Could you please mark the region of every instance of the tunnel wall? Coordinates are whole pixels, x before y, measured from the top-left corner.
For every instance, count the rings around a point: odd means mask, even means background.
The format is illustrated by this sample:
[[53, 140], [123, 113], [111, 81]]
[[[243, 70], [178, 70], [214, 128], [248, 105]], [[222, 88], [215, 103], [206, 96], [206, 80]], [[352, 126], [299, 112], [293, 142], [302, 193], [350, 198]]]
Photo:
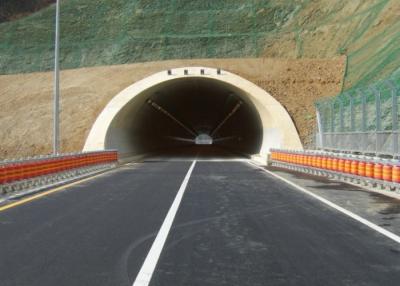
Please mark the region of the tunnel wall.
[[[174, 68], [169, 75], [167, 71], [162, 71], [137, 82], [133, 84], [121, 92], [112, 99], [103, 110], [96, 120], [92, 127], [84, 147], [84, 151], [96, 150], [110, 148], [117, 148], [123, 158], [142, 154], [148, 151], [138, 147], [131, 135], [127, 134], [127, 130], [132, 130], [132, 120], [126, 120], [136, 113], [137, 113], [151, 95], [158, 90], [160, 90], [170, 82], [179, 80], [200, 79], [216, 82], [238, 94], [244, 100], [249, 102], [255, 109], [260, 119], [262, 128], [262, 137], [258, 152], [254, 152], [264, 156], [268, 153], [270, 148], [286, 148], [301, 149], [302, 147], [297, 131], [289, 115], [280, 103], [264, 90], [247, 80], [227, 71], [222, 71], [219, 75], [216, 69], [203, 67]], [[204, 74], [201, 74], [201, 70], [204, 70]]]

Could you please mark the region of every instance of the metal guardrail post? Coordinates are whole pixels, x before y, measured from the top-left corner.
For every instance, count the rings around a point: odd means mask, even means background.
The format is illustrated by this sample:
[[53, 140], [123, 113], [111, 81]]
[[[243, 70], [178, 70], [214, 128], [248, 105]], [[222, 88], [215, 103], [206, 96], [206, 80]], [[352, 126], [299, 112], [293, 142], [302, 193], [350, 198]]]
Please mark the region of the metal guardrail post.
[[379, 133], [382, 129], [381, 122], [381, 94], [379, 90], [374, 86], [371, 86], [370, 88], [372, 92], [373, 92], [375, 97], [376, 117], [376, 129], [375, 127], [376, 140], [375, 153], [378, 154], [379, 152], [380, 142], [379, 137], [380, 139]]
[[354, 112], [355, 114], [354, 105], [354, 100], [353, 96], [349, 94], [348, 97], [349, 95], [350, 105], [350, 129], [353, 133], [355, 130], [355, 116]]
[[339, 122], [340, 125], [339, 130], [340, 132], [344, 132], [344, 107], [342, 98], [340, 96], [338, 97], [339, 103], [339, 117], [340, 115]]
[[342, 97], [339, 96], [338, 98], [339, 102], [339, 132], [343, 133], [342, 134], [338, 136], [336, 140], [338, 141], [337, 145], [340, 149], [344, 149], [345, 148], [344, 144], [345, 142], [343, 134], [344, 130], [344, 106]]
[[[350, 130], [351, 132], [355, 132], [355, 119], [354, 100], [353, 96], [350, 94], [348, 94], [349, 99], [350, 103]], [[351, 149], [355, 150], [359, 143], [359, 138], [354, 138], [354, 136], [353, 135], [350, 139]]]
[[397, 90], [396, 86], [391, 80], [384, 81], [389, 87], [391, 90], [392, 110], [392, 155], [395, 156], [399, 153], [398, 146], [398, 127], [399, 129], [398, 122], [398, 107]]
[[[363, 136], [365, 136], [367, 129], [367, 124], [366, 126], [367, 121], [366, 102], [366, 97], [365, 93], [361, 90], [356, 91], [358, 92], [358, 93], [361, 97], [362, 110], [361, 127], [363, 134]], [[366, 138], [363, 138], [361, 148], [364, 152], [367, 148], [367, 142]]]
[[318, 129], [320, 149], [324, 149], [324, 138], [322, 122], [320, 112], [318, 106], [316, 109], [316, 116]]
[[334, 120], [335, 116], [334, 115], [334, 101], [335, 100], [331, 99], [331, 119], [330, 117], [331, 121], [331, 132], [333, 133], [335, 131]]

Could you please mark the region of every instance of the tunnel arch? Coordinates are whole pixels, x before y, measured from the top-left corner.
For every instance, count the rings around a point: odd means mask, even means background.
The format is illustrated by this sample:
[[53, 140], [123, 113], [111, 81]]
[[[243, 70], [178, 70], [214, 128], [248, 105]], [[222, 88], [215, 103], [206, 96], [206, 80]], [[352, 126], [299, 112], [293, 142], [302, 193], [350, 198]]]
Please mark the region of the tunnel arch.
[[[202, 100], [215, 100], [219, 97], [210, 94], [214, 92], [220, 94], [220, 101], [225, 105], [229, 98], [234, 97], [237, 103], [242, 102], [245, 106], [240, 110], [241, 118], [236, 118], [236, 127], [231, 119], [227, 119], [230, 123], [229, 131], [235, 133], [240, 129], [246, 136], [236, 135], [231, 140], [227, 139], [227, 146], [233, 147], [244, 145], [247, 155], [258, 154], [265, 157], [271, 148], [303, 149], [298, 133], [292, 120], [288, 113], [280, 103], [264, 90], [246, 79], [232, 73], [213, 68], [201, 67], [183, 67], [157, 73], [147, 77], [129, 86], [114, 97], [106, 106], [97, 118], [90, 131], [84, 146], [84, 151], [89, 151], [107, 149], [118, 149], [121, 158], [126, 158], [151, 152], [157, 148], [157, 132], [167, 132], [163, 129], [168, 129], [175, 134], [178, 127], [164, 126], [165, 122], [173, 122], [173, 117], [160, 119], [160, 115], [149, 117], [148, 104], [152, 105], [153, 101], [148, 99], [158, 98], [155, 101], [161, 101], [169, 97], [169, 101], [163, 101], [171, 109], [175, 109], [174, 103], [190, 98], [187, 88], [192, 87], [194, 93], [198, 90], [203, 90]], [[192, 110], [186, 111], [185, 105], [180, 105], [180, 112], [192, 114], [197, 113], [196, 103], [189, 103], [193, 105]], [[188, 137], [189, 129], [180, 142], [191, 141]], [[165, 110], [154, 101], [153, 108]], [[215, 104], [209, 102], [208, 109], [212, 109]], [[173, 95], [179, 93], [183, 93], [179, 98]], [[152, 124], [157, 116], [158, 124]], [[199, 130], [203, 132], [210, 133], [210, 130]], [[163, 95], [164, 91], [169, 91], [168, 95]], [[203, 128], [199, 122], [197, 129]], [[171, 137], [163, 133], [163, 138]], [[224, 113], [229, 114], [229, 109]], [[204, 120], [204, 116], [198, 117]], [[199, 94], [197, 100], [200, 100]]]

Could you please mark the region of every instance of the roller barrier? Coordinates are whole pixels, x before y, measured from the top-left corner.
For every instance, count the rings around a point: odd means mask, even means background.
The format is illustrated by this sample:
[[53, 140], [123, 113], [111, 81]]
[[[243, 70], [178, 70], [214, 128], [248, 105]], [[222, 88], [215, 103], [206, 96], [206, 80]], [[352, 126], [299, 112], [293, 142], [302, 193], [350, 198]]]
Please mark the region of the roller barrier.
[[400, 192], [400, 161], [393, 159], [384, 159], [382, 158], [327, 152], [309, 150], [303, 151], [271, 149], [271, 161], [272, 165], [302, 172], [330, 177], [336, 179], [352, 182], [371, 187], [393, 191]]
[[118, 162], [118, 156], [117, 151], [111, 150], [104, 151], [66, 154], [42, 156], [16, 160], [10, 160], [0, 161], [0, 195], [5, 195], [19, 191], [42, 188], [72, 180], [108, 169], [116, 166]]

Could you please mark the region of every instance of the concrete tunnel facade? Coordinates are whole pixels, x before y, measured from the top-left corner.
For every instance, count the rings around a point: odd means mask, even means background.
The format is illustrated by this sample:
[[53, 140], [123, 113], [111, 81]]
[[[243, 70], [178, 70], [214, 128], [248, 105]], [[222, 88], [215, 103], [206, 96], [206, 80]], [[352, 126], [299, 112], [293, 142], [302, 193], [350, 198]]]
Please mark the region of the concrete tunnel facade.
[[196, 144], [200, 138], [206, 137], [212, 140], [212, 144], [235, 154], [267, 156], [271, 148], [303, 149], [298, 133], [292, 120], [288, 113], [280, 103], [264, 90], [246, 79], [227, 71], [204, 67], [185, 67], [156, 73], [137, 82], [128, 87], [115, 96], [100, 113], [90, 131], [84, 146], [84, 151], [90, 151], [108, 149], [114, 149], [118, 150], [120, 158], [131, 158], [164, 150], [175, 150], [179, 153], [179, 148]]

